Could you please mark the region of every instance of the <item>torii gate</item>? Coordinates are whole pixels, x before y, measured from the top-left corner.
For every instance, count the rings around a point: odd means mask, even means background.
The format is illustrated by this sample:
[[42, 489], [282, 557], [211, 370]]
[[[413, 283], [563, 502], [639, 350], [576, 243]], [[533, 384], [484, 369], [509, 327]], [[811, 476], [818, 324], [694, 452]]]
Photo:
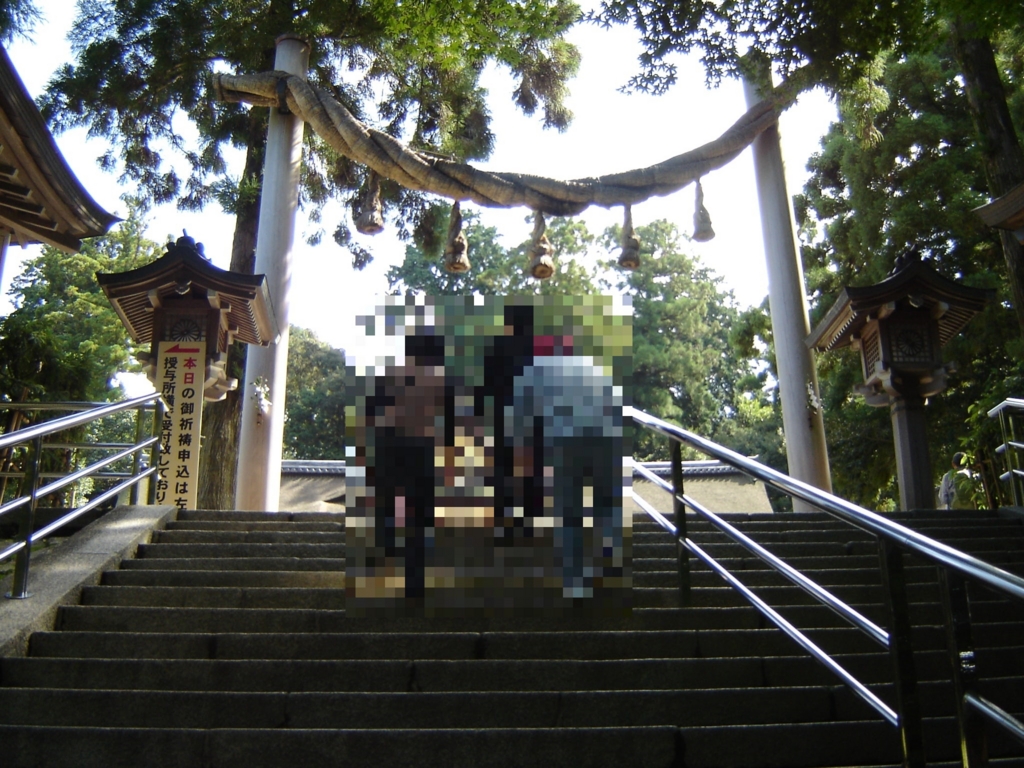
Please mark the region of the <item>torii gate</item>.
[[[486, 207], [527, 206], [535, 211], [534, 255], [545, 252], [544, 215], [576, 215], [591, 205], [624, 207], [623, 263], [633, 260], [639, 243], [632, 229], [630, 206], [654, 196], [672, 193], [731, 161], [753, 142], [766, 253], [769, 264], [769, 288], [790, 472], [793, 477], [828, 491], [831, 487], [821, 409], [809, 407], [819, 401], [813, 356], [804, 341], [810, 331], [802, 271], [795, 245], [776, 129], [778, 114], [795, 100], [798, 90], [792, 81], [763, 94], [748, 85], [748, 111], [719, 139], [651, 167], [602, 177], [562, 181], [512, 173], [487, 173], [463, 163], [442, 160], [404, 147], [392, 137], [363, 125], [327, 92], [306, 83], [309, 48], [304, 40], [287, 34], [278, 39], [274, 72], [255, 75], [216, 75], [214, 83], [219, 99], [271, 107], [255, 269], [266, 274], [281, 330], [280, 340], [268, 349], [251, 349], [247, 364], [237, 476], [236, 507], [249, 510], [278, 510], [288, 341], [291, 261], [304, 121], [337, 151], [369, 167], [373, 174], [389, 178], [407, 187], [454, 199], [453, 218], [457, 225], [458, 202], [467, 200]], [[371, 221], [364, 231], [379, 231], [380, 222]], [[698, 192], [698, 217], [705, 216]], [[259, 389], [261, 404], [251, 395]], [[451, 239], [460, 234], [456, 225]]]

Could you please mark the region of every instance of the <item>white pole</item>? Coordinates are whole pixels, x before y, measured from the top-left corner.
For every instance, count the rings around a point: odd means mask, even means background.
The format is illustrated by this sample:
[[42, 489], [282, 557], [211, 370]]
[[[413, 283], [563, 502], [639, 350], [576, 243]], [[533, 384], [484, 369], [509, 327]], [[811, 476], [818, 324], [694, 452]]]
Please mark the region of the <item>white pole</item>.
[[[752, 145], [768, 277], [769, 301], [778, 373], [789, 474], [795, 478], [831, 492], [831, 481], [813, 352], [804, 344], [810, 329], [802, 264], [797, 252], [783, 165], [779, 132], [777, 123], [761, 133]], [[748, 108], [762, 100], [757, 86], [745, 79], [744, 88]], [[813, 511], [812, 507], [794, 499], [794, 511]]]
[[[237, 471], [236, 506], [239, 510], [277, 511], [279, 504], [289, 326], [289, 298], [292, 252], [298, 196], [304, 122], [291, 114], [282, 114], [280, 109], [271, 106], [264, 169], [254, 272], [266, 274], [280, 335], [279, 339], [268, 347], [250, 347], [248, 351]], [[305, 78], [308, 68], [309, 45], [300, 38], [286, 34], [277, 40], [275, 68]], [[259, 399], [254, 396], [258, 383], [264, 387], [269, 404], [261, 410]]]
[[0, 236], [0, 286], [3, 282], [3, 275], [5, 270], [9, 246], [11, 239], [11, 233], [7, 232]]

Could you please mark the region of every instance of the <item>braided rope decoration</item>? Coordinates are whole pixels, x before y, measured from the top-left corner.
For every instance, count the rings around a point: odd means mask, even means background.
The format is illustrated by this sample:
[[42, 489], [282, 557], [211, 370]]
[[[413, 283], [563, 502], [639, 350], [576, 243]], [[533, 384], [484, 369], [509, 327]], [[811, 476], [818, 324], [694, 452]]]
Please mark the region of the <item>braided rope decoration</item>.
[[748, 110], [718, 139], [649, 167], [603, 176], [562, 181], [534, 175], [484, 172], [468, 164], [445, 160], [408, 148], [394, 138], [359, 121], [327, 91], [311, 84], [301, 77], [278, 71], [249, 75], [216, 74], [212, 82], [218, 100], [247, 103], [258, 106], [278, 107], [283, 102], [288, 110], [311, 125], [314, 131], [338, 152], [409, 189], [428, 192], [457, 201], [470, 201], [480, 206], [506, 208], [525, 206], [539, 213], [558, 216], [576, 215], [592, 205], [607, 207], [631, 205], [676, 192], [711, 171], [723, 167], [743, 151], [762, 131], [776, 123], [779, 113], [793, 104], [801, 89], [796, 78], [775, 88], [770, 96]]

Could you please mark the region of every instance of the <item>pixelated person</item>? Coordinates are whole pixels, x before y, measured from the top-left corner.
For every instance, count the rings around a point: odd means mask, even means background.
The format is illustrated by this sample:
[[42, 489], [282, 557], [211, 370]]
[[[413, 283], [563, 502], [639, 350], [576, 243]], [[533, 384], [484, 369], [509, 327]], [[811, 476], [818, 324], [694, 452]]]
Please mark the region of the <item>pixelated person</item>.
[[483, 415], [485, 399], [493, 398], [493, 420], [495, 455], [493, 472], [495, 492], [495, 543], [499, 546], [513, 544], [515, 539], [529, 536], [531, 531], [525, 516], [514, 514], [517, 508], [533, 510], [542, 507], [543, 491], [542, 473], [535, 483], [536, 469], [542, 469], [542, 464], [536, 465], [534, 454], [528, 447], [505, 437], [504, 409], [513, 403], [514, 382], [533, 361], [533, 308], [527, 306], [509, 305], [504, 308], [504, 334], [496, 337], [484, 361], [484, 385], [477, 394], [475, 401], [478, 416]]
[[[502, 402], [501, 435], [503, 450], [504, 498], [524, 503], [523, 518], [554, 516], [554, 551], [565, 598], [591, 598], [602, 577], [622, 575], [622, 395], [611, 379], [590, 357], [572, 355], [571, 337], [534, 336], [532, 306], [515, 306], [506, 311], [506, 343], [495, 345], [512, 351], [514, 376], [495, 392], [495, 403]], [[516, 474], [527, 476], [521, 487], [514, 482]]]
[[[432, 538], [436, 487], [439, 483], [435, 463], [435, 448], [442, 444], [444, 427], [444, 339], [425, 331], [406, 338], [406, 365], [378, 381], [366, 412], [373, 414], [374, 446], [375, 536], [376, 546], [383, 548], [386, 562], [401, 562], [404, 572], [404, 597], [416, 599], [424, 596], [427, 551]], [[369, 563], [373, 568], [381, 563]]]

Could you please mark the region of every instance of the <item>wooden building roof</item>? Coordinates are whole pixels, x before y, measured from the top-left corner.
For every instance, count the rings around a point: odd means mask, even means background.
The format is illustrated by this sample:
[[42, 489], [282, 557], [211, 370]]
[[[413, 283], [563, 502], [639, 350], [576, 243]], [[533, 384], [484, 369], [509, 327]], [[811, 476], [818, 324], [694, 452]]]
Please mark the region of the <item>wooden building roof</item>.
[[154, 308], [163, 305], [165, 298], [189, 296], [208, 303], [225, 314], [224, 330], [233, 338], [246, 343], [266, 346], [276, 340], [279, 333], [265, 275], [250, 275], [232, 272], [216, 267], [180, 239], [165, 255], [156, 261], [131, 271], [116, 273], [96, 273], [97, 281], [134, 340], [140, 343], [152, 342]]
[[1004, 195], [979, 208], [974, 209], [985, 224], [992, 227], [1014, 231], [1020, 239], [1024, 233], [1024, 183], [1014, 188]]
[[994, 300], [996, 291], [964, 286], [941, 275], [923, 259], [915, 258], [879, 283], [867, 287], [845, 287], [827, 314], [806, 339], [809, 348], [825, 351], [841, 348], [851, 343], [853, 338], [879, 311], [884, 305], [909, 299], [914, 306], [927, 306], [933, 309], [938, 317], [940, 344], [943, 346], [960, 332], [973, 316], [982, 310], [987, 302]]
[[103, 235], [118, 218], [102, 209], [84, 189], [66, 163], [34, 102], [28, 93], [4, 49], [0, 46], [0, 232], [10, 233], [12, 242], [23, 245], [44, 243], [72, 253], [81, 249], [81, 238]]

